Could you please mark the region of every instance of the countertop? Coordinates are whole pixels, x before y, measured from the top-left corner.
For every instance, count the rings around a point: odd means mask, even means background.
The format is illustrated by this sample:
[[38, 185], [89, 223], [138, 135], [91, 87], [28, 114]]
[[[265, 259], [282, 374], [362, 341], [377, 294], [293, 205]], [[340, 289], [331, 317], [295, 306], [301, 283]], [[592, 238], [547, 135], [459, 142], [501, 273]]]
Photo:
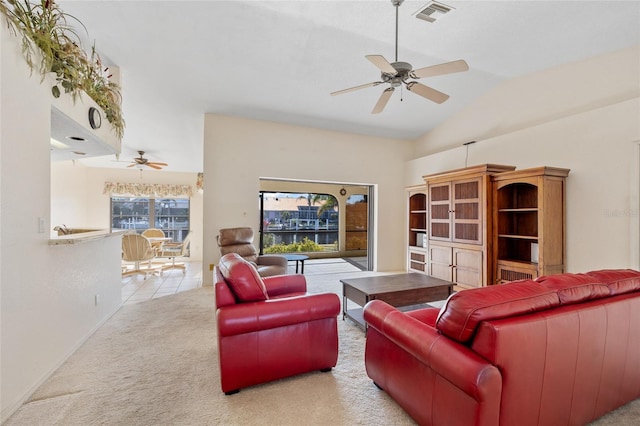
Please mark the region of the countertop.
[[49, 245], [62, 245], [79, 244], [87, 242], [105, 238], [113, 236], [120, 236], [128, 231], [114, 231], [112, 232], [108, 230], [98, 230], [95, 231], [76, 233], [51, 237], [49, 240]]

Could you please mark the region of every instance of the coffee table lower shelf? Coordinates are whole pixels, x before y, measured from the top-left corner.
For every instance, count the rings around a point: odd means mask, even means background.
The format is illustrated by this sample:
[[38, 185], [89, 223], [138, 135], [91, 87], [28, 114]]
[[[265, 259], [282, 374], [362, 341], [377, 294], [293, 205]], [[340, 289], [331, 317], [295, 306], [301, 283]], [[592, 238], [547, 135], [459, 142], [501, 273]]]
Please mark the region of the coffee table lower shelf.
[[[367, 326], [363, 316], [363, 307], [371, 300], [382, 300], [401, 310], [405, 311], [427, 307], [429, 302], [446, 299], [452, 293], [454, 283], [418, 273], [386, 275], [342, 280], [343, 288], [343, 319], [348, 318], [366, 331]], [[355, 303], [359, 308], [348, 308], [349, 302]]]
[[[363, 317], [364, 308], [355, 308], [349, 309], [343, 312], [343, 319], [347, 318], [363, 329], [366, 329], [366, 324]], [[417, 304], [405, 306], [400, 306], [396, 307], [399, 311], [406, 312], [414, 310], [433, 307], [427, 303], [423, 303], [421, 304]]]
[[365, 328], [365, 322], [363, 316], [363, 308], [359, 308], [355, 309], [348, 309], [343, 312], [343, 319], [347, 318], [354, 322], [357, 325], [363, 328]]

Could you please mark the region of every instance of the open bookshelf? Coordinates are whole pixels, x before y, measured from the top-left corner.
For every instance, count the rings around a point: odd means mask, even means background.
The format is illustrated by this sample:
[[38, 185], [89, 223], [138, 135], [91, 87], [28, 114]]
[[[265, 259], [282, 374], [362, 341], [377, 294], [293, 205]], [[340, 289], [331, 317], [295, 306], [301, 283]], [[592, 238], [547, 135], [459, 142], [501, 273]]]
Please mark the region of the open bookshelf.
[[420, 240], [420, 235], [424, 236], [427, 230], [426, 225], [426, 216], [427, 212], [426, 207], [426, 194], [418, 193], [410, 196], [409, 201], [409, 245], [416, 247], [424, 247], [424, 239]]
[[570, 170], [546, 167], [539, 168], [503, 173], [492, 177], [494, 188], [494, 224], [495, 234], [494, 238], [495, 252], [494, 275], [496, 284], [521, 279], [532, 279], [542, 275], [564, 272], [564, 250], [565, 232], [564, 228], [565, 206], [565, 179]]
[[422, 186], [409, 189], [408, 208], [408, 269], [411, 271], [427, 273], [426, 269], [427, 215], [427, 201], [426, 188]]

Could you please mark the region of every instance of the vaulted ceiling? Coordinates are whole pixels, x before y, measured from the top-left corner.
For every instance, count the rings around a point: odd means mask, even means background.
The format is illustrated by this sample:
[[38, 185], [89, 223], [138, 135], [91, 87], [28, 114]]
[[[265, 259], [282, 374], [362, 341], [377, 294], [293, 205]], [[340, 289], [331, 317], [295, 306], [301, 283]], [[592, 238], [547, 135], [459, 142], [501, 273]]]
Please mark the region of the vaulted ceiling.
[[203, 122], [207, 112], [400, 139], [416, 139], [487, 91], [509, 79], [567, 63], [640, 44], [640, 1], [443, 1], [454, 9], [432, 23], [416, 18], [415, 13], [429, 2], [407, 0], [399, 7], [398, 60], [411, 63], [415, 69], [464, 58], [470, 71], [421, 79], [423, 83], [451, 96], [445, 103], [437, 104], [410, 92], [397, 90], [381, 114], [370, 114], [386, 84], [332, 97], [329, 92], [380, 80], [380, 72], [364, 55], [378, 54], [393, 62], [395, 57], [395, 9], [390, 0], [348, 1], [107, 1], [58, 0], [61, 9], [79, 19], [88, 28], [88, 45], [94, 42], [104, 61], [115, 64], [120, 68], [126, 128], [120, 164], [105, 158], [82, 160], [92, 166], [123, 167], [142, 149], [150, 160], [170, 163], [164, 170], [202, 172]]

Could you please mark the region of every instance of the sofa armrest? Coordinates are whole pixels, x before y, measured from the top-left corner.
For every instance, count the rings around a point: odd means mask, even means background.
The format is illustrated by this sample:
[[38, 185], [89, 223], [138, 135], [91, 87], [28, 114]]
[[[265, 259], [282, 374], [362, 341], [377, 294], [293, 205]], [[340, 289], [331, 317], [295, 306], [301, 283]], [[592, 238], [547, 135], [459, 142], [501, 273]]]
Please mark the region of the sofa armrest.
[[297, 324], [317, 320], [329, 318], [336, 318], [340, 311], [340, 301], [337, 295], [333, 293], [298, 296], [288, 298], [272, 299], [264, 301], [238, 304], [219, 308], [216, 313], [220, 337], [254, 332]]
[[296, 274], [294, 275], [280, 275], [263, 278], [263, 282], [267, 291], [268, 297], [276, 297], [284, 294], [297, 293], [306, 293], [307, 289], [306, 280], [303, 275]]
[[278, 255], [259, 255], [257, 258], [257, 265], [265, 265], [282, 266], [287, 268], [288, 264], [287, 260], [284, 256]]
[[374, 300], [365, 305], [364, 312], [364, 318], [368, 325], [417, 359], [436, 373], [478, 401], [482, 401], [500, 394], [502, 380], [498, 369], [467, 347], [450, 339], [443, 335], [434, 328], [402, 312], [380, 300]]

